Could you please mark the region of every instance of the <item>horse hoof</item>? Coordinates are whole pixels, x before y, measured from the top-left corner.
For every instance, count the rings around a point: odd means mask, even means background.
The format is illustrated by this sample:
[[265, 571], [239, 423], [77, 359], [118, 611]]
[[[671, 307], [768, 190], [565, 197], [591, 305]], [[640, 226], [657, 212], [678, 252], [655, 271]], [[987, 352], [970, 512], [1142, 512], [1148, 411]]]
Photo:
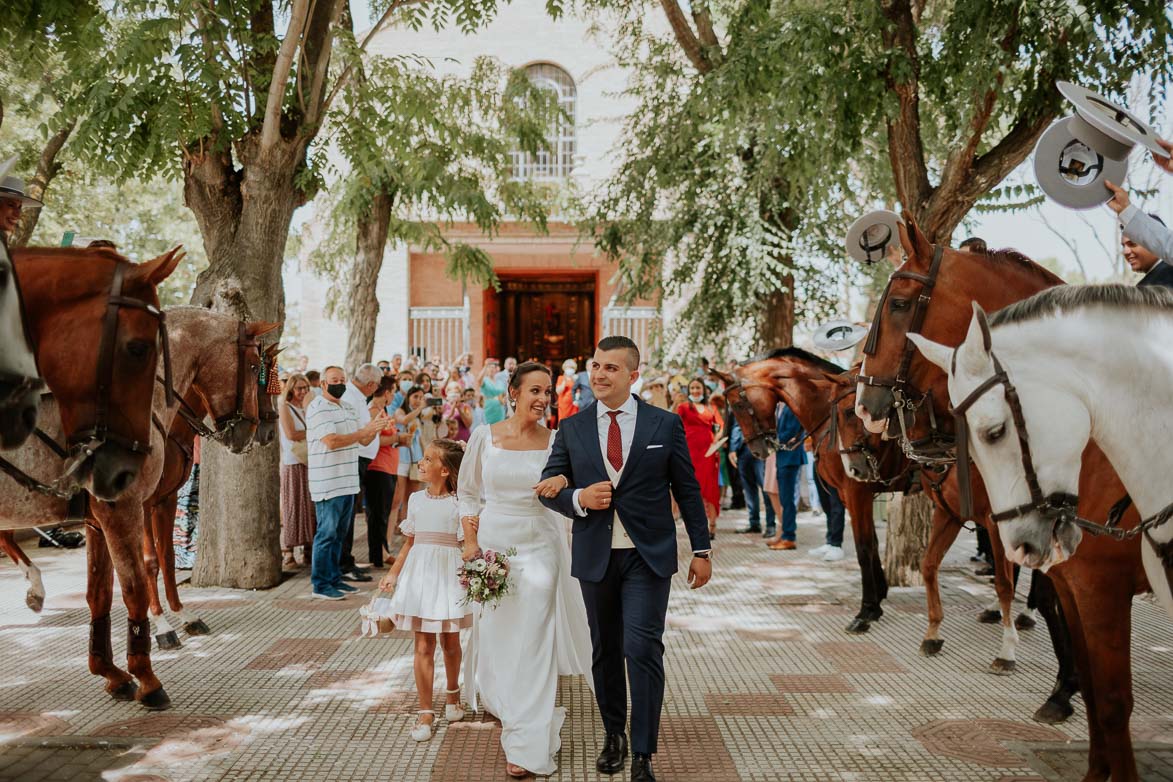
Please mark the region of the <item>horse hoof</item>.
[[943, 639], [924, 639], [920, 647], [920, 654], [926, 657], [935, 656], [942, 650], [944, 642]]
[[171, 700], [162, 687], [142, 696], [140, 699], [141, 704], [150, 711], [160, 711], [169, 709], [171, 705]]
[[1073, 714], [1074, 710], [1069, 701], [1056, 699], [1052, 698], [1045, 702], [1033, 715], [1032, 719], [1038, 722], [1046, 724], [1058, 724], [1065, 721]]
[[43, 609], [45, 597], [42, 595], [37, 595], [30, 591], [26, 596], [26, 604], [34, 613], [41, 613], [42, 609]]
[[211, 634], [211, 631], [209, 627], [202, 618], [184, 625], [183, 629], [187, 634], [192, 636], [207, 635]]
[[177, 634], [174, 630], [164, 633], [155, 635], [156, 642], [160, 650], [172, 650], [181, 648], [182, 646]]
[[1008, 675], [1012, 673], [1016, 670], [1016, 661], [1012, 660], [1006, 660], [1001, 658], [997, 658], [990, 664], [990, 672], [999, 675]]
[[1001, 612], [996, 610], [989, 609], [981, 611], [977, 618], [980, 623], [987, 624], [997, 624], [1001, 622]]
[[855, 617], [847, 627], [846, 632], [850, 634], [862, 634], [867, 633], [870, 629], [870, 623], [868, 620], [861, 617]]
[[115, 701], [132, 701], [136, 699], [138, 691], [138, 685], [133, 681], [128, 680], [108, 692]]
[[1025, 630], [1034, 629], [1037, 623], [1035, 619], [1028, 614], [1020, 613], [1016, 618], [1014, 623], [1017, 630]]

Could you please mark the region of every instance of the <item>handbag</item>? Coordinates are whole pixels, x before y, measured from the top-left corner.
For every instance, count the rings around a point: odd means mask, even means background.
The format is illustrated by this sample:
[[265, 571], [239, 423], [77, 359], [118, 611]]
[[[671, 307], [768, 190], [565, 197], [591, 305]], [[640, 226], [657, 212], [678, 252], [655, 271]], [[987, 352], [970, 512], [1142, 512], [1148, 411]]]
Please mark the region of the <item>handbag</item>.
[[[290, 441], [291, 451], [295, 459], [301, 464], [308, 467], [308, 441], [304, 439], [300, 440]], [[295, 415], [305, 430], [306, 424], [305, 419], [297, 408], [290, 406], [291, 413]]]

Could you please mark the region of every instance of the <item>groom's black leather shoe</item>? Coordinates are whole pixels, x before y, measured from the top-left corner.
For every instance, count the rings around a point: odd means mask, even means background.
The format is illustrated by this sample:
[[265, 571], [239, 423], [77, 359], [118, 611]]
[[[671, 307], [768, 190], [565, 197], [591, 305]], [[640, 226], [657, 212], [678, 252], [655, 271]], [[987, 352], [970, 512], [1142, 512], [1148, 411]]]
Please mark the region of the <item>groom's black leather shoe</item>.
[[616, 774], [623, 770], [628, 750], [627, 739], [625, 733], [616, 734], [608, 733], [605, 738], [604, 746], [596, 762], [596, 768], [600, 773], [609, 774]]
[[649, 755], [639, 754], [634, 754], [632, 759], [631, 782], [656, 782], [652, 769], [651, 758]]

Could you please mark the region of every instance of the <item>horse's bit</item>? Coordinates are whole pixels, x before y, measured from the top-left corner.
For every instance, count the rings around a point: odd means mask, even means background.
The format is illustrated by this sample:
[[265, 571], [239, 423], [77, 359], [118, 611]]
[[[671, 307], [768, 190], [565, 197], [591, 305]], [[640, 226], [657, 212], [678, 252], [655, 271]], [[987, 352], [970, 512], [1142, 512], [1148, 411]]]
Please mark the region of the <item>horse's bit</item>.
[[[1007, 373], [995, 355], [990, 352], [995, 373], [980, 384], [952, 410], [956, 423], [958, 483], [961, 497], [962, 519], [973, 519], [973, 504], [970, 476], [969, 433], [965, 414], [972, 405], [987, 392], [998, 385], [1003, 386], [1007, 404], [1011, 411], [1019, 442], [1024, 475], [1031, 498], [1029, 502], [991, 515], [993, 522], [1005, 522], [1020, 518], [1035, 511], [1045, 520], [1051, 521], [1052, 529], [1065, 520], [1094, 535], [1107, 535], [1117, 540], [1126, 540], [1143, 534], [1167, 570], [1173, 569], [1173, 542], [1159, 543], [1152, 536], [1150, 531], [1173, 518], [1173, 502], [1132, 529], [1120, 529], [1110, 522], [1108, 526], [1080, 517], [1077, 512], [1078, 496], [1064, 492], [1054, 492], [1044, 495], [1040, 487], [1032, 456], [1020, 399]], [[956, 374], [956, 348], [952, 357], [952, 373]]]
[[890, 487], [901, 481], [911, 472], [913, 465], [911, 461], [897, 474], [891, 478], [884, 480], [880, 457], [868, 443], [866, 437], [860, 437], [851, 445], [844, 448], [839, 438], [838, 424], [839, 406], [842, 401], [855, 394], [855, 389], [851, 388], [839, 395], [833, 400], [830, 413], [830, 425], [825, 436], [829, 438], [831, 445], [841, 457], [860, 454], [866, 462], [868, 469], [868, 476], [858, 479], [862, 482]]
[[172, 366], [164, 313], [156, 306], [146, 301], [123, 295], [122, 290], [128, 262], [120, 261], [115, 265], [103, 323], [98, 355], [96, 393], [97, 405], [93, 424], [74, 433], [67, 441], [67, 448], [63, 449], [47, 435], [37, 429], [38, 436], [65, 460], [62, 474], [50, 484], [46, 484], [28, 475], [6, 459], [0, 458], [0, 469], [26, 489], [62, 499], [69, 499], [81, 489], [73, 477], [93, 456], [100, 447], [108, 443], [117, 444], [134, 453], [146, 455], [151, 452], [150, 441], [144, 442], [110, 431], [109, 416], [114, 378], [114, 358], [120, 308], [141, 309], [156, 319], [164, 364], [165, 387], [168, 405], [174, 401], [171, 379]]
[[[889, 417], [895, 416], [900, 430], [900, 442], [907, 459], [923, 464], [940, 464], [952, 462], [954, 438], [939, 428], [933, 410], [931, 392], [922, 392], [909, 381], [908, 375], [916, 350], [911, 341], [906, 339], [896, 375], [891, 379], [859, 374], [859, 381], [867, 386], [891, 388], [895, 407]], [[910, 279], [921, 283], [923, 287], [913, 306], [911, 324], [906, 334], [920, 333], [932, 298], [943, 256], [944, 245], [935, 245], [928, 275], [910, 271], [896, 271], [891, 275], [879, 302], [863, 351], [865, 356], [874, 356], [877, 351], [882, 316], [892, 283], [895, 279]], [[915, 417], [927, 401], [929, 414], [929, 436], [914, 441], [909, 436], [906, 417]]]
[[[735, 413], [739, 412], [753, 422], [753, 432], [743, 432], [747, 446], [752, 446], [753, 442], [764, 441], [768, 450], [772, 452], [785, 449], [783, 444], [778, 443], [776, 428], [769, 430], [761, 428], [755, 412], [752, 406], [741, 391], [747, 388], [764, 388], [774, 392], [774, 387], [768, 384], [738, 380], [726, 386], [726, 399]], [[734, 395], [728, 393], [734, 390], [740, 391]]]

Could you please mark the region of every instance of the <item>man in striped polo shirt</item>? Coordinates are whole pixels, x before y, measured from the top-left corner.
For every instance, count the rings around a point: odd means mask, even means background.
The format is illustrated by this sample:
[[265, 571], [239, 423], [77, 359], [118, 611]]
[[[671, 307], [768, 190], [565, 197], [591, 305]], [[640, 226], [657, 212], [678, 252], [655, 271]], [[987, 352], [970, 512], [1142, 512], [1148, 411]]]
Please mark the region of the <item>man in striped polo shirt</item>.
[[381, 413], [360, 428], [358, 411], [341, 400], [346, 391], [346, 375], [340, 367], [330, 365], [322, 374], [323, 394], [312, 401], [307, 409], [308, 472], [310, 493], [315, 505], [317, 525], [313, 546], [313, 561], [311, 571], [312, 597], [321, 599], [341, 600], [345, 593], [358, 590], [343, 581], [339, 561], [346, 529], [351, 520], [355, 499], [360, 487], [358, 466], [359, 446], [368, 444], [390, 423], [387, 414]]

